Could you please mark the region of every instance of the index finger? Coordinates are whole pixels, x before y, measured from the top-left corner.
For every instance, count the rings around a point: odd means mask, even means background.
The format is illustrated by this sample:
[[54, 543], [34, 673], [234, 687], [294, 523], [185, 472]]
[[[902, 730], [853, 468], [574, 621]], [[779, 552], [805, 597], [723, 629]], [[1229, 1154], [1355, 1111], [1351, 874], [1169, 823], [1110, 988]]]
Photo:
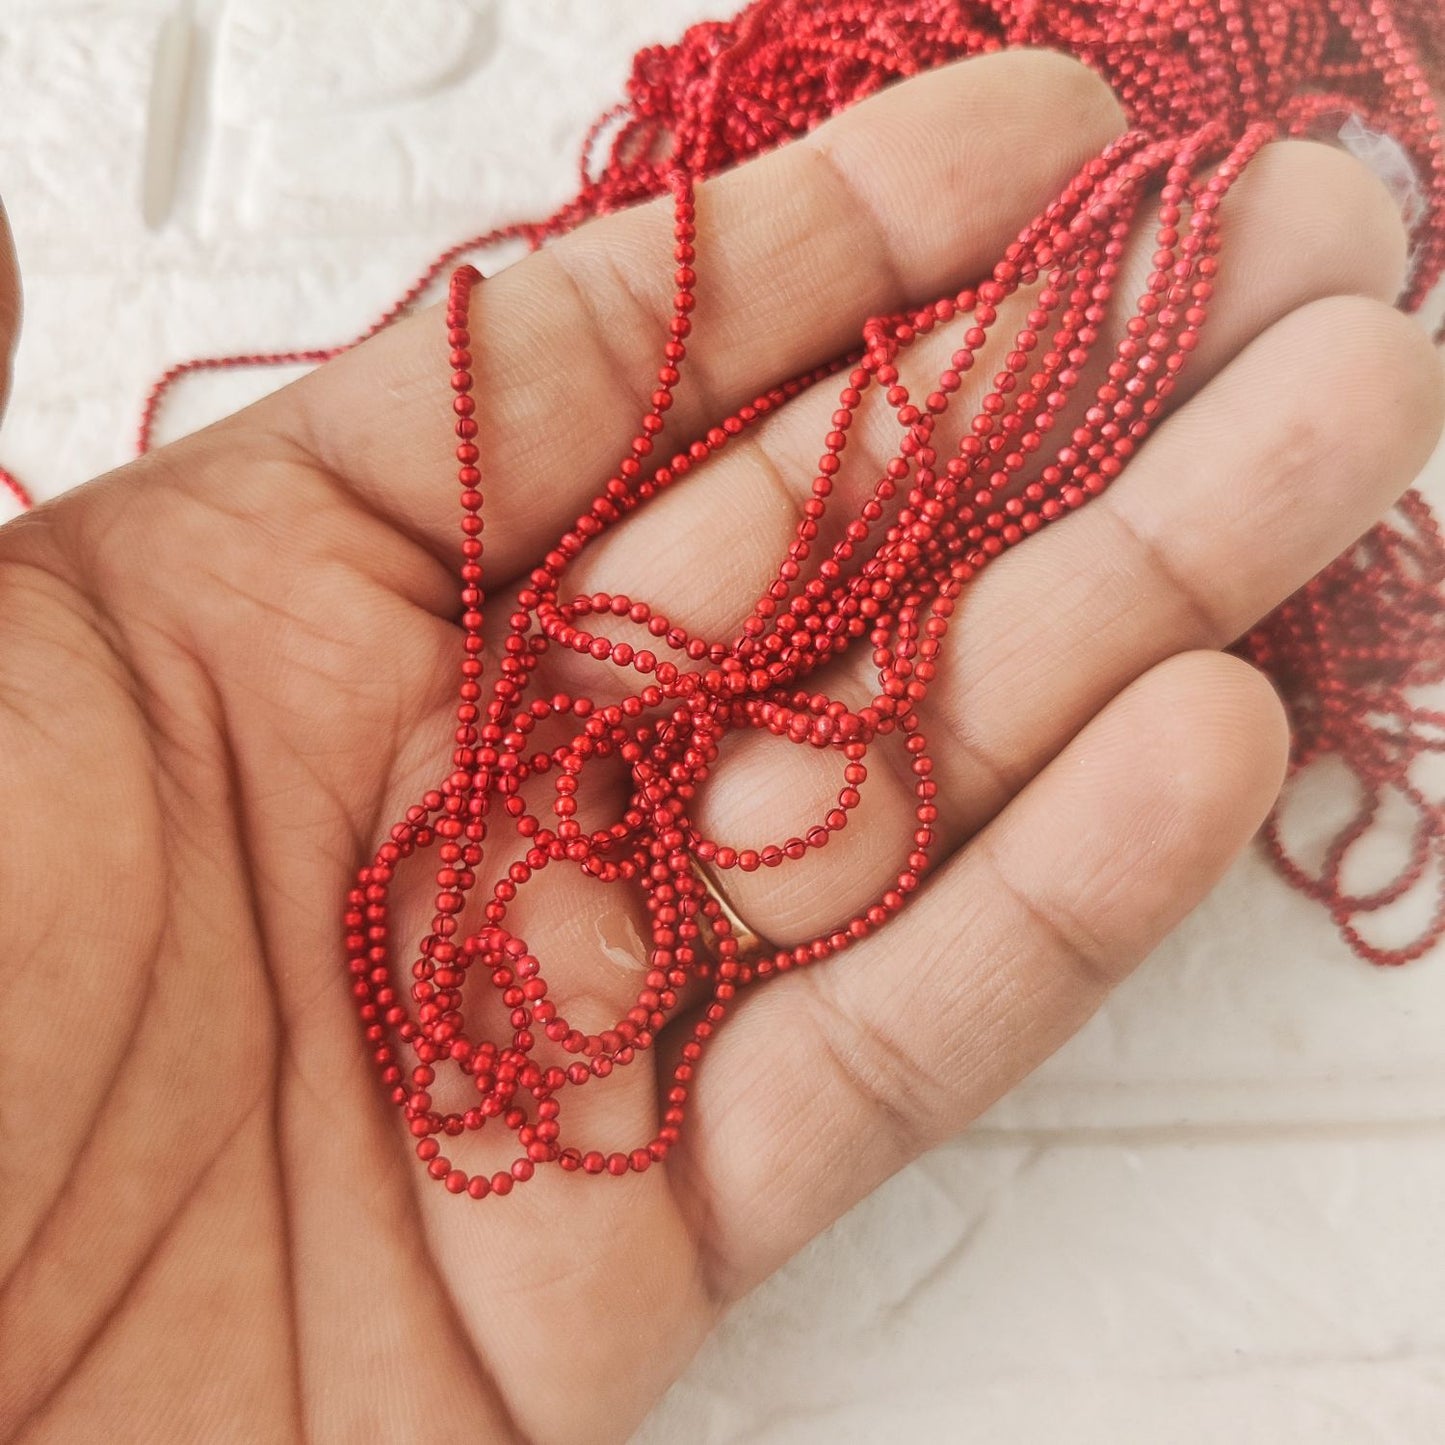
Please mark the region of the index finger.
[[[688, 370], [668, 418], [668, 439], [682, 444], [774, 385], [849, 350], [864, 320], [961, 284], [992, 264], [1011, 239], [1122, 126], [1122, 112], [1102, 79], [1057, 53], [1011, 51], [974, 59], [914, 78], [855, 107], [799, 141], [701, 185], [697, 195], [698, 279]], [[588, 224], [497, 275], [482, 288], [473, 322], [492, 576], [505, 576], [528, 564], [576, 516], [619, 460], [649, 402], [674, 300], [671, 201], [664, 199]], [[441, 321], [431, 310], [402, 322], [267, 400], [253, 416], [298, 444], [368, 506], [449, 555], [456, 535]]]

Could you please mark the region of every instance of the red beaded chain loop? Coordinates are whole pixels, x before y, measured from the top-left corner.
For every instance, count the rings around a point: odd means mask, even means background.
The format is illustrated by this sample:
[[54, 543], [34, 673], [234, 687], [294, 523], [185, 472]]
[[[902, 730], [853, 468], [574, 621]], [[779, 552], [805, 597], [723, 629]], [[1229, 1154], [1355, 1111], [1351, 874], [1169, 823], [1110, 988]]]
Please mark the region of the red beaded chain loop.
[[[824, 960], [884, 925], [919, 887], [936, 846], [937, 786], [920, 715], [959, 593], [992, 559], [1103, 491], [1150, 432], [1196, 343], [1214, 290], [1221, 199], [1275, 130], [1257, 123], [1221, 155], [1222, 127], [1210, 125], [1182, 140], [1149, 141], [1135, 131], [1087, 167], [978, 285], [906, 314], [871, 320], [842, 387], [807, 506], [776, 574], [731, 642], [694, 638], [640, 600], [601, 593], [567, 598], [564, 578], [588, 546], [651, 496], [724, 447], [783, 398], [766, 395], [660, 466], [651, 461], [685, 365], [694, 302], [695, 216], [690, 176], [674, 173], [676, 298], [651, 407], [606, 487], [527, 577], [489, 688], [482, 681], [482, 484], [469, 305], [479, 274], [465, 266], [453, 276], [446, 314], [462, 520], [462, 660], [456, 735], [448, 775], [400, 820], [347, 896], [348, 964], [368, 1041], [393, 1102], [403, 1111], [429, 1174], [454, 1193], [505, 1194], [544, 1165], [614, 1175], [646, 1171], [677, 1143], [697, 1062], [740, 991], [770, 975]], [[725, 911], [701, 882], [698, 862], [718, 870], [776, 868], [827, 845], [859, 803], [874, 742], [898, 738], [914, 774], [915, 816], [895, 878], [872, 903], [805, 944], [742, 956]], [[556, 864], [638, 890], [652, 920], [647, 972], [631, 1009], [598, 1034], [577, 1029], [558, 1009], [542, 962], [507, 922], [521, 888]], [[800, 835], [737, 849], [701, 835], [689, 807], [714, 767], [723, 737], [734, 728], [762, 728], [796, 743], [842, 754], [837, 805]], [[705, 998], [672, 1070], [655, 1134], [626, 1151], [607, 1153], [565, 1133], [566, 1094], [648, 1054], [684, 996]], [[880, 392], [899, 423], [898, 449], [840, 539], [808, 575], [854, 419], [869, 392]], [[1157, 188], [1155, 269], [1083, 417], [1058, 444], [1049, 440], [1099, 346], [1135, 218]], [[434, 846], [439, 853], [432, 925], [412, 958], [409, 990], [396, 978], [389, 893], [401, 861]], [[946, 460], [938, 430], [1010, 298], [1025, 291], [1033, 304], [987, 394]], [[619, 703], [531, 694], [538, 662], [550, 647], [571, 649], [640, 679]], [[865, 636], [872, 647], [877, 693], [856, 711], [807, 686], [811, 673]], [[609, 757], [627, 765], [632, 795], [617, 825], [588, 833], [576, 819], [591, 763]], [[962, 342], [920, 406], [899, 377], [900, 354], [940, 325], [964, 321]], [[494, 1118], [518, 1136], [509, 1170], [471, 1174], [442, 1152], [440, 1139], [482, 1130]], [[528, 850], [499, 876], [481, 872], [491, 828], [510, 819]], [[432, 1099], [438, 1068], [450, 1062], [476, 1093], [471, 1107], [443, 1112]], [[474, 1027], [488, 977], [507, 1014], [508, 1034], [480, 1037]], [[538, 722], [573, 717], [571, 741], [541, 753], [530, 742]], [[606, 637], [609, 618], [645, 627], [669, 656]], [[529, 809], [523, 785], [552, 771], [554, 822]], [[479, 915], [468, 923], [468, 897], [486, 875]]]
[[[636, 55], [624, 104], [602, 115], [583, 142], [578, 195], [551, 218], [505, 227], [448, 249], [359, 340], [404, 314], [462, 256], [514, 237], [535, 248], [581, 221], [670, 191], [674, 199], [674, 307], [649, 408], [606, 486], [528, 575], [495, 662], [483, 663], [483, 483], [470, 308], [479, 275], [468, 265], [453, 274], [444, 309], [461, 515], [461, 652], [454, 746], [445, 777], [400, 819], [347, 894], [345, 924], [349, 974], [369, 1047], [430, 1175], [452, 1193], [505, 1194], [544, 1166], [618, 1176], [648, 1170], [677, 1144], [697, 1063], [740, 991], [769, 976], [824, 960], [884, 925], [919, 887], [936, 849], [937, 785], [920, 716], [960, 594], [990, 561], [1109, 487], [1157, 424], [1206, 322], [1220, 259], [1219, 204], [1264, 144], [1281, 137], [1334, 134], [1350, 118], [1394, 138], [1415, 167], [1423, 197], [1406, 309], [1418, 309], [1445, 269], [1445, 149], [1426, 67], [1445, 80], [1445, 21], [1437, 0], [756, 0], [733, 20], [695, 25], [676, 43]], [[796, 136], [897, 78], [1009, 46], [1046, 46], [1074, 54], [1109, 80], [1129, 115], [1130, 133], [1086, 167], [977, 283], [929, 305], [868, 321], [853, 356], [776, 386], [661, 461], [658, 448], [688, 354], [696, 272], [693, 182]], [[1445, 679], [1445, 539], [1414, 492], [1395, 514], [1238, 644], [1279, 685], [1294, 716], [1296, 769], [1341, 758], [1361, 783], [1361, 805], [1311, 874], [1289, 853], [1276, 819], [1265, 841], [1286, 879], [1325, 905], [1355, 951], [1381, 964], [1416, 958], [1445, 934], [1445, 805], [1426, 794], [1415, 765], [1445, 748], [1445, 714], [1420, 705], [1417, 689]], [[734, 639], [691, 636], [638, 597], [568, 594], [566, 575], [591, 542], [799, 392], [837, 373], [842, 385], [797, 532]], [[914, 777], [914, 817], [891, 882], [871, 904], [800, 946], [743, 950], [704, 875], [782, 867], [828, 845], [858, 808], [875, 744], [902, 749]], [[542, 962], [508, 923], [519, 892], [557, 865], [638, 893], [651, 919], [647, 969], [632, 1007], [600, 1033], [573, 1027], [554, 999]], [[748, 728], [840, 755], [836, 803], [798, 835], [737, 847], [703, 835], [690, 811], [730, 732]], [[563, 1132], [569, 1092], [648, 1055], [685, 999], [690, 1018], [651, 1137], [620, 1153]], [[897, 450], [834, 543], [819, 546], [855, 421], [870, 392], [898, 421]], [[1397, 878], [1362, 893], [1345, 885], [1346, 860], [1390, 799], [1407, 803], [1419, 821]], [[1115, 304], [1126, 243], [1147, 207], [1155, 230], [1154, 268], [1091, 395], [1079, 395]], [[554, 647], [613, 665], [628, 682], [624, 698], [607, 704], [538, 689], [538, 663]], [[392, 929], [391, 890], [401, 864], [431, 849], [436, 853], [432, 918], [420, 945], [404, 952]], [[1365, 940], [1361, 926], [1435, 871], [1440, 908], [1416, 940], [1390, 949]], [[943, 434], [953, 402], [1015, 296], [1029, 308], [973, 417]], [[871, 700], [851, 709], [809, 684], [823, 664], [859, 644], [869, 647], [877, 678]], [[324, 361], [341, 347], [192, 361], [166, 372], [145, 401], [138, 444], [147, 449], [161, 402], [175, 381], [200, 368]], [[953, 325], [961, 341], [928, 394], [915, 397], [900, 379], [899, 360], [918, 337]], [[443, 1143], [496, 1121], [516, 1139], [509, 1169], [471, 1174], [442, 1152]], [[615, 824], [589, 830], [578, 819], [596, 763], [625, 767], [631, 796]], [[484, 867], [497, 828], [524, 839], [523, 857], [501, 871]], [[432, 1087], [449, 1064], [466, 1083], [466, 1107], [442, 1109]], [[545, 817], [524, 796], [529, 779], [551, 782]], [[475, 1022], [499, 1002], [507, 1029], [487, 1038]], [[605, 635], [617, 621], [656, 640], [646, 648]], [[542, 748], [536, 735], [550, 724], [569, 740]]]

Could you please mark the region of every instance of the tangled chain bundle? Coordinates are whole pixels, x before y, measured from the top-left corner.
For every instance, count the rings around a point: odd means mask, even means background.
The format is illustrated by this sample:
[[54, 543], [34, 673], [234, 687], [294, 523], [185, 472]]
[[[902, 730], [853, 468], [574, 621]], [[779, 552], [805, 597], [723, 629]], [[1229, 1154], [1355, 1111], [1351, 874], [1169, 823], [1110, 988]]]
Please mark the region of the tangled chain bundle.
[[[390, 324], [463, 256], [510, 237], [537, 246], [589, 218], [670, 192], [675, 209], [675, 310], [659, 359], [653, 404], [605, 488], [529, 574], [495, 665], [482, 663], [482, 489], [468, 307], [479, 275], [467, 265], [453, 275], [445, 313], [461, 508], [463, 657], [450, 770], [396, 825], [347, 895], [345, 927], [351, 981], [373, 1058], [431, 1176], [453, 1193], [504, 1194], [545, 1166], [612, 1176], [647, 1170], [677, 1144], [697, 1063], [740, 991], [771, 975], [818, 962], [882, 927], [920, 885], [936, 848], [937, 790], [919, 715], [960, 593], [991, 560], [1106, 489], [1154, 428], [1207, 320], [1220, 259], [1220, 202], [1262, 147], [1282, 137], [1337, 133], [1349, 120], [1393, 139], [1412, 162], [1421, 193], [1406, 309], [1418, 309], [1445, 269], [1445, 156], [1429, 76], [1440, 72], [1445, 23], [1436, 0], [757, 0], [733, 20], [695, 25], [676, 43], [637, 54], [623, 105], [600, 118], [584, 143], [577, 196], [553, 216], [469, 238], [440, 257], [366, 334]], [[777, 385], [664, 460], [658, 446], [686, 363], [695, 278], [693, 183], [796, 136], [888, 83], [959, 58], [1019, 45], [1073, 53], [1110, 81], [1132, 126], [1017, 238], [988, 276], [929, 305], [866, 323], [859, 351], [816, 373]], [[1293, 715], [1295, 769], [1335, 758], [1358, 779], [1359, 807], [1312, 872], [1289, 853], [1277, 818], [1266, 840], [1286, 879], [1327, 906], [1353, 949], [1379, 964], [1422, 955], [1445, 933], [1445, 902], [1415, 940], [1391, 949], [1365, 940], [1360, 924], [1433, 876], [1445, 901], [1445, 812], [1417, 777], [1422, 758], [1445, 749], [1445, 714], [1420, 705], [1418, 690], [1445, 675], [1445, 541], [1422, 499], [1412, 492], [1392, 516], [1246, 637], [1238, 649], [1275, 679]], [[736, 638], [697, 638], [631, 596], [570, 594], [566, 577], [587, 546], [790, 398], [835, 373], [842, 384], [802, 522]], [[916, 814], [893, 881], [872, 904], [798, 947], [743, 949], [703, 870], [777, 868], [826, 846], [858, 805], [872, 747], [883, 739], [911, 758]], [[651, 950], [634, 1007], [599, 1034], [576, 1028], [559, 1010], [539, 960], [507, 923], [518, 896], [539, 873], [560, 864], [637, 892], [650, 914]], [[801, 835], [740, 849], [702, 835], [690, 812], [728, 733], [751, 728], [840, 755], [837, 803]], [[604, 1154], [562, 1134], [564, 1097], [649, 1053], [666, 1023], [687, 1010], [655, 1134], [629, 1152]], [[856, 516], [838, 521], [830, 511], [852, 424], [869, 395], [897, 416], [898, 448]], [[1399, 877], [1366, 893], [1345, 885], [1346, 857], [1392, 798], [1409, 804], [1418, 822]], [[430, 928], [399, 976], [391, 891], [404, 860], [435, 848], [438, 868]], [[1130, 234], [1147, 213], [1155, 232], [1155, 268], [1095, 386], [1091, 377]], [[632, 678], [626, 698], [606, 705], [540, 690], [536, 666], [552, 648], [586, 654]], [[943, 424], [1013, 298], [1026, 317], [976, 410], [945, 444]], [[856, 645], [870, 646], [878, 677], [871, 702], [853, 709], [808, 686], [821, 665]], [[443, 1155], [443, 1139], [482, 1129], [492, 1119], [516, 1135], [516, 1159], [500, 1172], [469, 1174]], [[962, 339], [931, 391], [916, 396], [900, 381], [899, 357], [920, 337], [952, 323]], [[616, 824], [591, 831], [578, 820], [590, 773], [602, 765], [627, 769], [632, 797]], [[168, 371], [148, 397], [139, 438], [144, 451], [165, 391], [197, 368], [326, 360], [336, 349], [197, 360]], [[459, 1069], [472, 1102], [448, 1112], [431, 1098], [439, 1067]], [[521, 860], [486, 873], [482, 862], [509, 823], [524, 840]], [[471, 1026], [485, 1011], [489, 985], [506, 1026], [490, 1039]], [[608, 638], [621, 624], [652, 647]]]

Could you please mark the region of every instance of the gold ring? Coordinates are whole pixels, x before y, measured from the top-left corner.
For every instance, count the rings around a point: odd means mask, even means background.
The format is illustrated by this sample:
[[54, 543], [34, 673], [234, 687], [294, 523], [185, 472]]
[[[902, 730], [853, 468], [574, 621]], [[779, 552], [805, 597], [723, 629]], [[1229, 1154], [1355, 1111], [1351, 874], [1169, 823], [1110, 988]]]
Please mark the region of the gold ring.
[[[771, 950], [771, 945], [744, 922], [729, 903], [712, 871], [700, 859], [690, 858], [691, 870], [709, 898], [715, 902], [722, 917], [728, 924], [731, 937], [736, 941], [739, 958]], [[703, 934], [716, 954], [718, 938], [706, 916], [700, 916], [699, 923]]]

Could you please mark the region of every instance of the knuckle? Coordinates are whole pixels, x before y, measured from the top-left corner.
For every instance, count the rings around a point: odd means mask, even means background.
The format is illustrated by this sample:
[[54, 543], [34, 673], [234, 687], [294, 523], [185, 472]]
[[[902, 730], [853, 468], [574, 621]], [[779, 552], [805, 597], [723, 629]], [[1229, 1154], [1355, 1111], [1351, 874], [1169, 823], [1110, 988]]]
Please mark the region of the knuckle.
[[971, 845], [972, 854], [988, 878], [991, 896], [1002, 900], [1015, 917], [1010, 932], [1036, 954], [1055, 960], [1086, 994], [1101, 995], [1111, 991], [1131, 969], [1131, 961], [1111, 947], [1091, 929], [1086, 926], [1061, 895], [1043, 897], [1016, 881], [1009, 866], [985, 835]]
[[808, 997], [813, 1008], [813, 1038], [819, 1062], [864, 1111], [882, 1124], [881, 1137], [891, 1142], [896, 1152], [893, 1165], [902, 1165], [937, 1141], [938, 1102], [926, 1093], [926, 1075], [884, 1031], [834, 998], [826, 982], [817, 975], [803, 974], [811, 983]]

